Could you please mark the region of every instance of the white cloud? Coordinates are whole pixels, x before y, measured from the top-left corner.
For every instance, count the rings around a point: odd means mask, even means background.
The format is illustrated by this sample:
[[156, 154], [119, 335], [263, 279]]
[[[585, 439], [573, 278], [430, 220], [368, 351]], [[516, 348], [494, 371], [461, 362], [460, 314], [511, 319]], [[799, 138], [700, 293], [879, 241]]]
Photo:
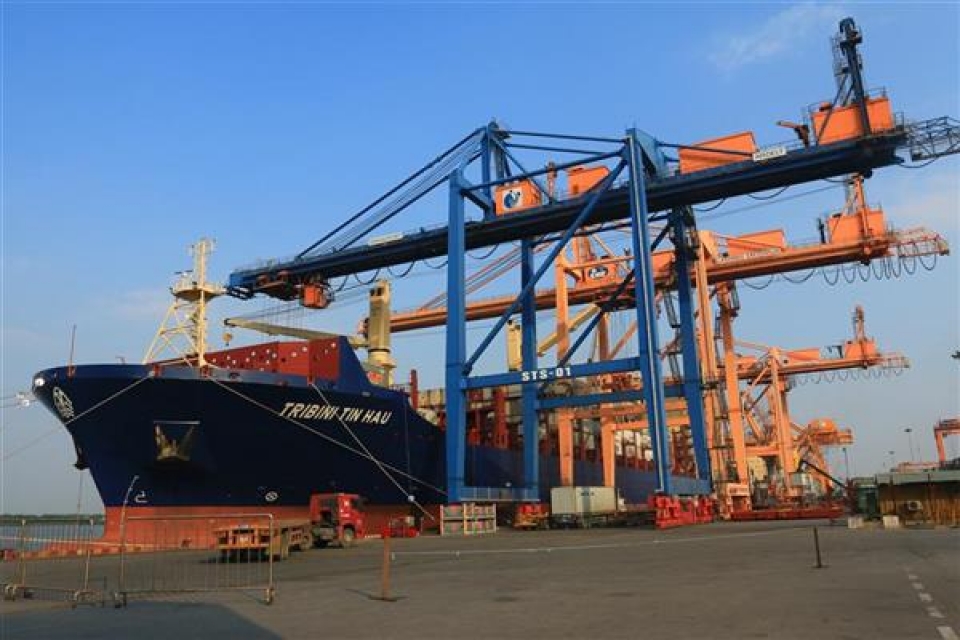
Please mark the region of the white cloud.
[[889, 220], [899, 227], [926, 226], [952, 239], [960, 238], [960, 173], [956, 162], [945, 158], [942, 167], [932, 167], [928, 169], [910, 170], [894, 168], [886, 169], [884, 173], [879, 173], [876, 188], [870, 180], [866, 184], [868, 199], [871, 203], [880, 201]]
[[173, 299], [169, 290], [159, 289], [146, 289], [125, 292], [114, 304], [114, 312], [122, 318], [133, 320], [148, 319], [155, 319], [158, 327], [166, 311]]
[[829, 26], [835, 26], [845, 14], [840, 6], [835, 4], [805, 3], [786, 7], [770, 17], [764, 22], [740, 33], [717, 36], [713, 49], [708, 55], [710, 62], [722, 71], [731, 72], [753, 63], [770, 59], [799, 46], [809, 35], [814, 33], [822, 35], [829, 32]]

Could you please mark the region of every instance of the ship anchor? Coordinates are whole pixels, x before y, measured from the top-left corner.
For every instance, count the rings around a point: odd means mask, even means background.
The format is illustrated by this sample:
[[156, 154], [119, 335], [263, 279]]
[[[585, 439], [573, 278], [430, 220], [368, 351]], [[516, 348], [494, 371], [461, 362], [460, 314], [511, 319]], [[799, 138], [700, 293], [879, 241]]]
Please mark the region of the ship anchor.
[[179, 441], [173, 438], [169, 438], [163, 431], [159, 425], [155, 425], [155, 437], [157, 449], [156, 461], [161, 462], [168, 462], [173, 461], [186, 462], [190, 462], [190, 455], [194, 439], [195, 427], [191, 426]]

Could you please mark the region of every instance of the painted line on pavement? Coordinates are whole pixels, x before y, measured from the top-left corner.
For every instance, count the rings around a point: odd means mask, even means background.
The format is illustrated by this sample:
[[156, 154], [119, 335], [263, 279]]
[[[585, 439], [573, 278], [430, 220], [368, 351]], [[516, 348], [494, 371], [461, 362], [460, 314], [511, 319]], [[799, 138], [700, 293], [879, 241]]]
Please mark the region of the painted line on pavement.
[[957, 635], [954, 631], [950, 626], [938, 626], [937, 629], [941, 636], [943, 640], [960, 640]]
[[714, 535], [702, 535], [687, 537], [670, 537], [626, 543], [589, 544], [545, 547], [532, 547], [497, 549], [436, 550], [424, 551], [397, 551], [393, 554], [398, 557], [405, 556], [457, 556], [508, 554], [522, 554], [611, 549], [631, 548], [693, 542], [700, 542], [775, 535], [787, 532], [796, 532], [801, 530], [805, 527], [785, 527], [777, 530]]

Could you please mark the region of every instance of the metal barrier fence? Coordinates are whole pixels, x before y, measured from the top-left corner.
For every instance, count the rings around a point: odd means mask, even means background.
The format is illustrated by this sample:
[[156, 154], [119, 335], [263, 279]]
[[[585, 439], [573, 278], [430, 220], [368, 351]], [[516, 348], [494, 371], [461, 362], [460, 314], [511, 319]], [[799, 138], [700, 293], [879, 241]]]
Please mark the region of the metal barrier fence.
[[2, 550], [2, 568], [3, 595], [5, 600], [14, 600], [18, 598], [67, 598], [74, 607], [80, 604], [105, 604], [106, 576], [102, 565], [94, 566], [93, 557], [97, 552], [98, 540], [102, 534], [102, 525], [92, 518], [21, 518], [0, 520], [0, 546]]
[[273, 558], [278, 554], [278, 529], [272, 515], [236, 513], [219, 515], [133, 516], [124, 518], [121, 529], [118, 587], [114, 595], [115, 606], [125, 606], [130, 598], [145, 598], [161, 594], [231, 591], [262, 592], [263, 602], [271, 604], [275, 595]]

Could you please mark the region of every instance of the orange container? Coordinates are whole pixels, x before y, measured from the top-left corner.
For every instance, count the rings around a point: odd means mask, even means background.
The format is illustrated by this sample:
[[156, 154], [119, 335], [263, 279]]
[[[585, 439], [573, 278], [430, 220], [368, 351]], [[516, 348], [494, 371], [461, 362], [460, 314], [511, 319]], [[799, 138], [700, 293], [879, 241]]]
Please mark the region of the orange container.
[[513, 213], [541, 205], [541, 194], [538, 188], [529, 180], [524, 180], [498, 186], [495, 190], [495, 214], [499, 216]]
[[805, 349], [791, 350], [786, 352], [786, 360], [793, 362], [805, 362], [816, 361], [820, 359], [820, 349], [816, 348]]
[[320, 309], [326, 308], [329, 305], [330, 301], [326, 294], [326, 290], [318, 285], [307, 284], [303, 286], [301, 293], [301, 305], [307, 308]]
[[773, 249], [782, 250], [786, 248], [786, 240], [784, 231], [778, 229], [752, 233], [728, 238], [726, 242], [727, 254], [732, 257], [759, 252], [768, 252]]
[[[722, 166], [752, 159], [752, 155], [757, 149], [753, 133], [748, 131], [739, 133], [724, 137], [692, 144], [699, 149], [679, 149], [680, 173], [684, 174]], [[717, 149], [719, 152], [713, 152], [706, 149]], [[725, 152], [740, 152], [738, 153], [723, 153]]]
[[567, 173], [568, 189], [570, 197], [574, 197], [585, 193], [593, 188], [609, 175], [610, 171], [606, 166], [595, 166], [593, 167], [583, 166], [570, 167]]
[[269, 370], [285, 373], [305, 376], [310, 375], [311, 362], [309, 345], [307, 343], [293, 342], [282, 342], [277, 345], [277, 357], [273, 367]]
[[873, 340], [864, 340], [862, 341], [845, 341], [843, 349], [843, 357], [849, 359], [859, 358], [860, 359], [874, 357], [878, 355], [876, 344]]
[[667, 277], [672, 270], [675, 258], [675, 252], [671, 250], [669, 251], [662, 251], [654, 252], [651, 256], [651, 261], [654, 278], [661, 277]]
[[[844, 215], [840, 214], [834, 215], [827, 219], [828, 237], [831, 243], [857, 242], [866, 238], [862, 228], [863, 223], [860, 213]], [[883, 211], [879, 209], [866, 209], [867, 238], [880, 237], [885, 234], [885, 220]]]
[[[858, 105], [835, 108], [830, 112], [829, 106], [813, 113], [812, 119], [814, 133], [817, 137], [817, 143], [822, 145], [842, 140], [861, 137], [864, 133], [860, 121], [860, 114]], [[867, 109], [871, 130], [876, 133], [893, 129], [895, 124], [892, 110], [888, 97], [867, 98]]]

